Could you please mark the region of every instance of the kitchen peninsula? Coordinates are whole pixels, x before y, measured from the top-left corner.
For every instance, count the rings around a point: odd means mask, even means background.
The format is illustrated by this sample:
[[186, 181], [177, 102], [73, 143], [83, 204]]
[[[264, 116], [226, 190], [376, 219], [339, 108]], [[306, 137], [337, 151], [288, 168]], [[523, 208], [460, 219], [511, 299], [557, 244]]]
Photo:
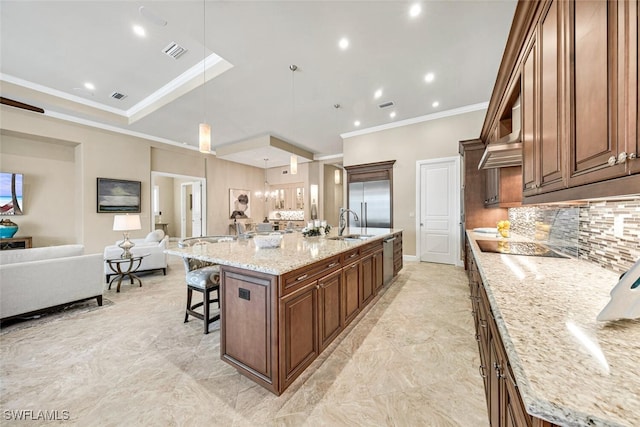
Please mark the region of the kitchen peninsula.
[[385, 270], [392, 269], [394, 277], [402, 267], [402, 229], [352, 228], [345, 229], [344, 235], [351, 238], [341, 238], [334, 232], [327, 236], [305, 238], [299, 232], [284, 234], [280, 247], [258, 250], [252, 238], [166, 250], [168, 254], [192, 258], [220, 265], [221, 289], [221, 323], [220, 334], [221, 358], [249, 378], [279, 396], [357, 316], [384, 288]]

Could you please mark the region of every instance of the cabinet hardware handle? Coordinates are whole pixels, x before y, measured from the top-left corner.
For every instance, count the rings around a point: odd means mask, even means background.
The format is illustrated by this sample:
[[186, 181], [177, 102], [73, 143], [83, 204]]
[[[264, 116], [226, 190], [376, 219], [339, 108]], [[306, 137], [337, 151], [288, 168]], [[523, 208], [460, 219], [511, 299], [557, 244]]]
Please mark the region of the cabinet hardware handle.
[[482, 378], [486, 378], [486, 374], [484, 372], [484, 367], [483, 365], [479, 365], [479, 371], [480, 375]]
[[614, 166], [616, 163], [616, 158], [615, 156], [611, 156], [611, 158], [610, 156], [607, 162], [609, 166]]
[[357, 253], [354, 253], [350, 255], [349, 258], [353, 258], [353, 257], [357, 256]]
[[486, 328], [487, 327], [487, 323], [486, 320], [482, 319], [480, 321], [480, 325], [482, 328]]
[[618, 156], [618, 164], [625, 163], [628, 157], [627, 153], [623, 151]]
[[353, 269], [357, 267], [359, 265], [357, 264], [353, 264], [351, 267], [351, 269]]
[[330, 263], [332, 264], [328, 265], [328, 268], [331, 268], [339, 264], [337, 263], [339, 262], [333, 262], [335, 263]]
[[630, 159], [635, 159], [637, 157], [636, 153], [630, 153], [628, 157]]
[[303, 280], [308, 277], [308, 274], [305, 274], [301, 276], [296, 279], [296, 281], [300, 281]]

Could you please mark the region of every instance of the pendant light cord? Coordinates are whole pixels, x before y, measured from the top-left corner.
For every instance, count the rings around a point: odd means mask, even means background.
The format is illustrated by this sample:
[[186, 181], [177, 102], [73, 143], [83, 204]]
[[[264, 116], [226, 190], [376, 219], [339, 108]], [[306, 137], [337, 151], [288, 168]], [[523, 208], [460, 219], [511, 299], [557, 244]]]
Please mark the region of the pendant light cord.
[[203, 0], [203, 123], [207, 123], [206, 116], [206, 87], [205, 89], [206, 83], [206, 0]]

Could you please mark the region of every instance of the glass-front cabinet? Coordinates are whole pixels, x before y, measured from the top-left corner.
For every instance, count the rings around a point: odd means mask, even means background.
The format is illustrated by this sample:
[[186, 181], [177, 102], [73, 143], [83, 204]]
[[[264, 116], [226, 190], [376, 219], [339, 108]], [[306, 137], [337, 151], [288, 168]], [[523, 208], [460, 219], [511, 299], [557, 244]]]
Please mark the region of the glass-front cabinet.
[[290, 184], [281, 184], [272, 186], [270, 190], [272, 197], [270, 205], [270, 210], [304, 210], [304, 195], [305, 191], [304, 187], [304, 183], [292, 183]]

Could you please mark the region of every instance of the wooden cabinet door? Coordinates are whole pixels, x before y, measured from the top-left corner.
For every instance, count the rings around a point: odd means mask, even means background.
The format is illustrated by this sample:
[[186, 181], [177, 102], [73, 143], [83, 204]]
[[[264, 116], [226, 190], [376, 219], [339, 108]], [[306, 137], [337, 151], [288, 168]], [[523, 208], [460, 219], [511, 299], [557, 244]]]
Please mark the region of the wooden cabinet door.
[[611, 157], [616, 158], [621, 150], [618, 125], [619, 113], [616, 100], [621, 82], [617, 73], [618, 59], [618, 7], [622, 7], [626, 1], [577, 1], [568, 3], [569, 23], [569, 39], [571, 48], [572, 72], [572, 131], [570, 141], [570, 166], [569, 187], [600, 181], [625, 175], [626, 164], [619, 164], [611, 166], [607, 163]]
[[562, 68], [564, 64], [561, 57], [562, 51], [560, 47], [562, 39], [562, 32], [560, 28], [559, 9], [559, 1], [550, 1], [547, 9], [541, 17], [538, 42], [539, 66], [539, 92], [540, 96], [539, 115], [539, 141], [537, 146], [539, 163], [539, 186], [545, 189], [540, 191], [550, 191], [566, 186], [563, 180], [564, 158], [561, 130], [561, 114], [564, 97], [562, 91]]
[[537, 61], [536, 57], [537, 53], [536, 35], [534, 35], [526, 51], [521, 73], [521, 108], [522, 120], [521, 124], [522, 130], [523, 156], [522, 176], [523, 182], [523, 192], [525, 196], [536, 194], [539, 182], [538, 177], [538, 167], [537, 150], [538, 132], [537, 128], [538, 112], [536, 100], [538, 99], [537, 90], [537, 80], [536, 73]]
[[364, 257], [361, 261], [361, 271], [359, 299], [360, 309], [364, 307], [373, 299], [374, 295], [375, 266], [374, 262], [373, 253]]
[[378, 251], [373, 254], [374, 260], [374, 294], [377, 294], [380, 288], [384, 285], [383, 268], [383, 254], [381, 250]]
[[620, 27], [618, 32], [621, 46], [621, 52], [619, 56], [620, 67], [618, 67], [619, 79], [623, 82], [619, 87], [618, 108], [620, 112], [620, 122], [622, 139], [626, 141], [625, 150], [628, 155], [634, 154], [635, 159], [628, 160], [627, 169], [630, 174], [640, 173], [640, 150], [639, 135], [640, 111], [638, 107], [639, 95], [638, 71], [639, 5], [637, 0], [623, 2], [619, 15], [621, 19]]
[[499, 169], [497, 168], [485, 169], [485, 206], [492, 206], [496, 205], [500, 202], [499, 197]]
[[344, 309], [343, 320], [344, 325], [346, 326], [356, 317], [359, 312], [360, 262], [355, 262], [343, 268], [343, 305]]
[[280, 365], [281, 387], [285, 388], [319, 355], [318, 330], [317, 321], [318, 317], [317, 306], [318, 308], [316, 282], [311, 282], [310, 284], [291, 294], [280, 299], [280, 314], [283, 327], [280, 332], [283, 343], [281, 343], [281, 356]]
[[318, 280], [318, 317], [320, 348], [321, 352], [343, 329], [342, 307], [343, 300], [342, 295], [342, 272], [339, 270], [331, 274]]

